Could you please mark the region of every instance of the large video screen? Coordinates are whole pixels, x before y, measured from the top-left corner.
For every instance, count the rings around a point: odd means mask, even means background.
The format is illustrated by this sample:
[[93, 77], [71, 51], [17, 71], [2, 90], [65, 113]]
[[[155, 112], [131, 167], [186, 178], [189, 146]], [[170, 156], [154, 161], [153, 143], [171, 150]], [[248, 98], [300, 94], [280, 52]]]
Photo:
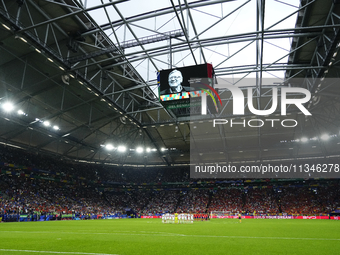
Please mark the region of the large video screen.
[[197, 86], [193, 86], [195, 79], [200, 78], [213, 78], [214, 73], [213, 68], [211, 64], [200, 64], [202, 65], [189, 66], [180, 68], [163, 70], [159, 71], [158, 77], [159, 93], [159, 97], [162, 102], [167, 102], [177, 100], [189, 99], [192, 97], [199, 97], [202, 90]]

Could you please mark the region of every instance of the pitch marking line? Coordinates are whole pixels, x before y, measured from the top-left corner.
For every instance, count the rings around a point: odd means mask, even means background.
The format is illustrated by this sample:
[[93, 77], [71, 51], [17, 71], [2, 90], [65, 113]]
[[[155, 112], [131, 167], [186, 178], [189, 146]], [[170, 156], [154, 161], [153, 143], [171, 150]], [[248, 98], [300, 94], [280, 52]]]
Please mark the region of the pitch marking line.
[[[63, 232], [57, 233], [59, 232], [39, 231], [1, 231], [2, 233], [7, 232], [33, 233], [46, 234], [48, 233], [53, 234], [74, 234], [81, 235], [79, 234], [88, 235], [111, 235], [144, 236], [156, 236], [154, 235], [165, 237], [173, 236], [174, 237], [183, 237], [206, 238], [223, 238], [256, 239], [266, 239], [289, 240], [301, 240], [322, 241], [340, 241], [340, 239], [332, 238], [319, 238], [297, 237], [270, 237], [266, 236], [262, 237], [252, 236], [225, 236], [203, 235], [189, 235], [176, 233], [160, 232], [137, 231], [133, 231], [129, 232], [125, 231], [118, 232], [98, 233], [71, 232]], [[84, 252], [79, 254], [85, 254]], [[93, 253], [97, 255], [99, 254]]]
[[66, 252], [48, 251], [44, 251], [28, 250], [24, 250], [6, 249], [0, 249], [0, 251], [11, 252], [17, 252], [34, 253], [57, 254], [68, 254], [85, 255], [117, 255], [119, 254], [115, 254], [99, 253], [93, 253], [75, 252]]

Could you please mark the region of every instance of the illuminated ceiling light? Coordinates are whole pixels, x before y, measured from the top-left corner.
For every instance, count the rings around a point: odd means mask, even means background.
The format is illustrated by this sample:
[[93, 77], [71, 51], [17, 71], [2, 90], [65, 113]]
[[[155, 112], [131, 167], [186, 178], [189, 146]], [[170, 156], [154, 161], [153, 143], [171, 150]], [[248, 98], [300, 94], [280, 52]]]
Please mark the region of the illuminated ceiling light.
[[173, 126], [172, 122], [170, 125], [169, 123], [169, 126]]
[[118, 146], [118, 148], [117, 148], [119, 152], [125, 152], [126, 151], [126, 147], [124, 146]]
[[167, 149], [163, 147], [162, 146], [161, 151], [165, 151]]
[[49, 62], [54, 62], [51, 58], [47, 58], [47, 60], [51, 61]]
[[332, 60], [329, 64], [330, 67], [333, 63]]
[[330, 136], [327, 134], [323, 134], [320, 138], [324, 141], [325, 141], [329, 140]]
[[56, 125], [54, 125], [53, 128], [55, 130], [59, 130], [59, 127]]
[[111, 144], [107, 144], [105, 147], [106, 149], [110, 151], [114, 149], [114, 146]]
[[87, 87], [87, 90], [92, 91], [91, 88]]
[[50, 126], [50, 122], [49, 121], [45, 121], [44, 120], [43, 125], [47, 127]]
[[308, 138], [307, 137], [303, 137], [302, 139], [301, 137], [301, 142], [305, 142], [304, 143], [308, 141]]
[[334, 58], [337, 56], [337, 52], [336, 51], [333, 55], [333, 59]]
[[8, 30], [11, 30], [11, 28], [4, 24], [1, 25]]
[[145, 150], [141, 147], [137, 147], [136, 150], [137, 153], [141, 153]]
[[17, 114], [18, 113], [20, 115], [24, 115], [25, 114], [22, 110], [18, 110]]
[[14, 105], [10, 102], [5, 102], [2, 106], [3, 110], [7, 112], [11, 112], [14, 108]]
[[163, 125], [163, 124], [159, 126], [161, 127], [165, 126]]
[[99, 94], [95, 93], [94, 93], [98, 98]]
[[39, 49], [35, 48], [35, 51], [39, 53], [41, 53], [41, 51]]
[[65, 69], [63, 67], [59, 66], [59, 70], [60, 69], [64, 71]]
[[74, 79], [76, 77], [72, 74], [69, 74], [70, 77]]
[[20, 40], [26, 43], [27, 43], [27, 40], [21, 37], [19, 37]]
[[146, 152], [149, 152], [147, 153], [151, 152], [151, 149], [150, 148], [146, 148]]

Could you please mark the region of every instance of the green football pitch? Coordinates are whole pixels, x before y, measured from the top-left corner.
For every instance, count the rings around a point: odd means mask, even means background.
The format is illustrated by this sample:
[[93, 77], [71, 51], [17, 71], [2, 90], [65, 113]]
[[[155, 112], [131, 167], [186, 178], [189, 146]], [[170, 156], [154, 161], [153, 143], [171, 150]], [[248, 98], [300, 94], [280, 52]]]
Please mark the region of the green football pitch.
[[241, 224], [237, 219], [214, 219], [210, 221], [195, 222], [191, 224], [162, 224], [161, 219], [120, 219], [114, 220], [65, 221], [47, 222], [0, 223], [0, 254], [13, 255], [39, 254], [100, 255], [124, 255], [153, 254], [157, 255], [178, 254], [190, 255], [209, 254], [259, 254], [264, 255], [283, 254], [287, 255], [316, 254], [340, 254], [340, 221], [326, 220], [294, 220], [260, 219], [243, 219]]

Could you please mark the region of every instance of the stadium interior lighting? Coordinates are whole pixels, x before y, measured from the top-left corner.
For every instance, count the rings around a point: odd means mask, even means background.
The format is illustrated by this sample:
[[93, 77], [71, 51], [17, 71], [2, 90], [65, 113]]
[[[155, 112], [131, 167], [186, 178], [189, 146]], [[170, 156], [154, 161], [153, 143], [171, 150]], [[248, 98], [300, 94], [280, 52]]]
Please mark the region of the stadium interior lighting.
[[151, 152], [151, 149], [150, 148], [146, 148], [146, 152], [149, 152], [147, 153]]
[[8, 30], [11, 30], [11, 28], [4, 24], [1, 25]]
[[22, 37], [18, 37], [20, 40], [26, 43], [27, 43], [27, 40]]
[[51, 61], [49, 62], [54, 62], [51, 58], [47, 58], [47, 60]]
[[35, 48], [35, 51], [39, 53], [41, 53], [41, 51], [39, 49]]
[[320, 138], [324, 141], [330, 140], [328, 139], [331, 137], [327, 134], [323, 134], [323, 136], [322, 134]]
[[53, 128], [55, 130], [59, 130], [59, 127], [56, 125], [54, 125]]
[[14, 108], [14, 105], [10, 102], [5, 102], [2, 106], [3, 110], [7, 112], [11, 112]]
[[136, 149], [137, 153], [143, 153], [144, 149], [141, 147], [137, 147]]
[[18, 110], [17, 114], [18, 113], [20, 115], [24, 115], [24, 112], [22, 110]]
[[166, 149], [165, 148], [161, 148], [161, 151], [165, 151]]
[[304, 143], [308, 141], [308, 138], [307, 137], [303, 137], [302, 139], [301, 137], [301, 142], [305, 142]]
[[44, 120], [43, 125], [47, 127], [50, 126], [50, 122], [49, 121], [45, 121]]
[[118, 148], [117, 148], [119, 152], [125, 152], [126, 151], [126, 147], [124, 146], [118, 146]]
[[108, 144], [104, 147], [108, 150], [109, 150], [109, 151], [114, 149], [114, 146], [112, 144]]

